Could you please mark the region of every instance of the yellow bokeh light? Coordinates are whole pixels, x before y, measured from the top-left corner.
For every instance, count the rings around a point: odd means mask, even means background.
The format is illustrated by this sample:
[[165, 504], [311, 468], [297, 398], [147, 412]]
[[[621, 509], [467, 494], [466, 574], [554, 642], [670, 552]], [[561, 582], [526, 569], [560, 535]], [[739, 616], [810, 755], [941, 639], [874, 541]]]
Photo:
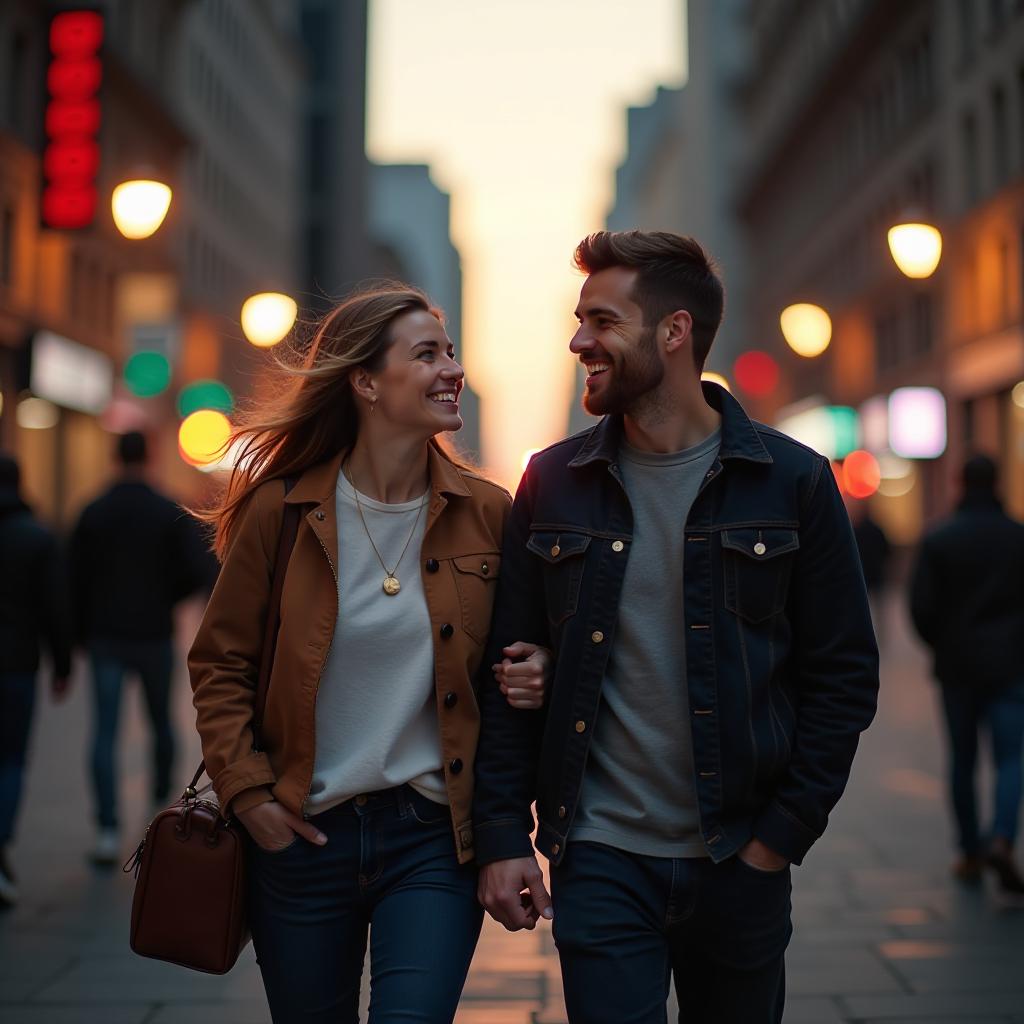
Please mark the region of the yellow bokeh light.
[[142, 239], [153, 235], [163, 222], [170, 206], [173, 191], [165, 184], [157, 181], [140, 179], [120, 183], [113, 191], [111, 201], [114, 222], [121, 234], [130, 239]]
[[797, 355], [810, 358], [817, 356], [824, 352], [830, 344], [832, 332], [832, 323], [828, 314], [822, 307], [809, 303], [796, 303], [783, 310], [780, 316], [780, 325], [785, 340]]
[[701, 380], [718, 384], [731, 394], [731, 387], [726, 377], [715, 372], [710, 371], [706, 371], [701, 374]]
[[231, 432], [231, 423], [223, 413], [213, 410], [200, 410], [186, 417], [179, 429], [179, 446], [184, 459], [197, 467], [217, 462], [224, 456]]
[[908, 278], [921, 279], [931, 276], [937, 267], [941, 257], [942, 247], [941, 233], [931, 225], [915, 222], [908, 222], [891, 227], [888, 232], [888, 242], [891, 254], [898, 267]]
[[1015, 405], [1021, 408], [1024, 408], [1024, 380], [1016, 384], [1012, 390], [1011, 395], [1012, 400]]
[[241, 325], [247, 339], [256, 347], [271, 347], [279, 343], [288, 334], [295, 322], [297, 314], [297, 305], [295, 300], [284, 294], [273, 292], [255, 294], [244, 302], [241, 312]]

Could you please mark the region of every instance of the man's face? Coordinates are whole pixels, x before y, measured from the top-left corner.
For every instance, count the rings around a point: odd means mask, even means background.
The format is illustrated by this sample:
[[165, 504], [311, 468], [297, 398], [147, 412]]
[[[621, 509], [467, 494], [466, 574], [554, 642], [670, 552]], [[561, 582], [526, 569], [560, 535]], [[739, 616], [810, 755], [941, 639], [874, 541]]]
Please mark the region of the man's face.
[[614, 267], [594, 273], [584, 282], [575, 314], [580, 325], [570, 343], [570, 351], [577, 355], [588, 371], [583, 399], [584, 408], [593, 415], [628, 414], [642, 397], [659, 386], [664, 376], [664, 369], [656, 342], [656, 326], [644, 327], [641, 309], [631, 298], [637, 271]]

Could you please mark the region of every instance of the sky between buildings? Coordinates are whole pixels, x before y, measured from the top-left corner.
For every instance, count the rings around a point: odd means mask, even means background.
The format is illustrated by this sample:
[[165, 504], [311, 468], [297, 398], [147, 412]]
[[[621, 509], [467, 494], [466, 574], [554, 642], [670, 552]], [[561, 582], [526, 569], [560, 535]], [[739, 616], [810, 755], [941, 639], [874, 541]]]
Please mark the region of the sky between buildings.
[[546, 445], [564, 435], [574, 379], [575, 358], [567, 350], [581, 278], [571, 262], [578, 239], [602, 226], [614, 192], [614, 170], [625, 154], [626, 106], [649, 103], [658, 84], [679, 85], [685, 80], [685, 0], [385, 0], [370, 0], [367, 151], [375, 162], [429, 162], [435, 182], [452, 197], [452, 237], [462, 256], [464, 280], [464, 337], [454, 339], [468, 376], [483, 401], [483, 458], [486, 469], [509, 486], [517, 484], [523, 452]]

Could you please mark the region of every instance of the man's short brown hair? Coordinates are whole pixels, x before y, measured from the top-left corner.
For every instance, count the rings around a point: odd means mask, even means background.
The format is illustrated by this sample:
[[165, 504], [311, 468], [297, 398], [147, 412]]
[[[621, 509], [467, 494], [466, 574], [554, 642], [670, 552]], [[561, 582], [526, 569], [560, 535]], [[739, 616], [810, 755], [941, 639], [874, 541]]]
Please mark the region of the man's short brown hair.
[[653, 326], [666, 316], [680, 309], [688, 310], [693, 320], [693, 355], [698, 370], [702, 369], [722, 318], [724, 306], [724, 290], [714, 262], [697, 241], [690, 237], [663, 231], [648, 232], [633, 230], [616, 232], [602, 231], [591, 234], [581, 241], [575, 250], [575, 264], [582, 271], [590, 275], [612, 267], [622, 267], [638, 271], [632, 299], [641, 308], [645, 326]]

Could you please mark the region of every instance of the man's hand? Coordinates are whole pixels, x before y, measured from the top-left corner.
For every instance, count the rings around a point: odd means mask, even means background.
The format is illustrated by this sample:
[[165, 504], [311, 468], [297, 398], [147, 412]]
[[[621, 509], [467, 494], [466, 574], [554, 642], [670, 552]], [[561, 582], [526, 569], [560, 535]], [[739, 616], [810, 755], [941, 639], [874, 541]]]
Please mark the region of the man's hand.
[[749, 866], [757, 870], [768, 872], [774, 872], [781, 871], [790, 864], [788, 859], [773, 850], [754, 837], [743, 847], [738, 851], [737, 856]]
[[60, 677], [54, 676], [51, 681], [51, 693], [54, 701], [58, 703], [64, 700], [68, 693], [70, 685], [70, 681], [68, 677]]
[[540, 915], [549, 920], [553, 917], [551, 898], [544, 886], [542, 872], [535, 856], [497, 861], [486, 865], [480, 871], [478, 887], [478, 900], [492, 917], [510, 931], [524, 929], [533, 930]]
[[540, 646], [523, 642], [517, 642], [503, 649], [504, 658], [501, 663], [492, 666], [497, 681], [510, 706], [522, 709], [540, 709], [544, 703], [546, 687], [551, 677], [553, 662], [551, 652]]
[[326, 844], [328, 838], [313, 825], [290, 811], [278, 802], [271, 800], [252, 807], [236, 815], [257, 845], [266, 852], [278, 852], [284, 849], [294, 841], [296, 835], [320, 846]]

